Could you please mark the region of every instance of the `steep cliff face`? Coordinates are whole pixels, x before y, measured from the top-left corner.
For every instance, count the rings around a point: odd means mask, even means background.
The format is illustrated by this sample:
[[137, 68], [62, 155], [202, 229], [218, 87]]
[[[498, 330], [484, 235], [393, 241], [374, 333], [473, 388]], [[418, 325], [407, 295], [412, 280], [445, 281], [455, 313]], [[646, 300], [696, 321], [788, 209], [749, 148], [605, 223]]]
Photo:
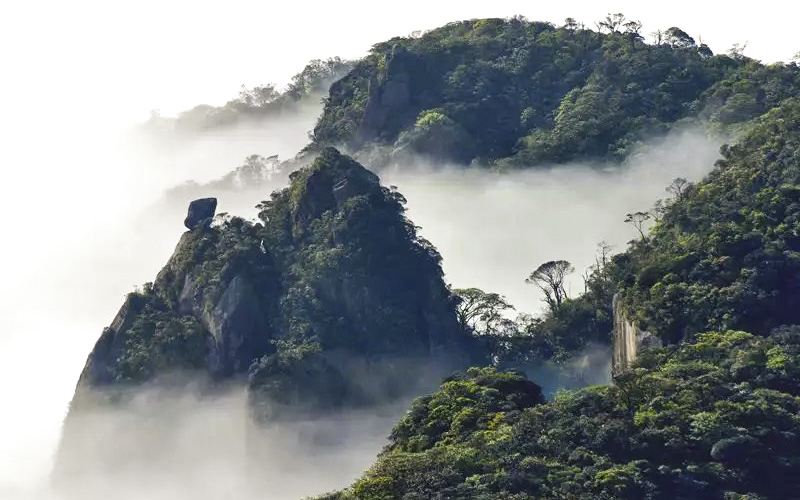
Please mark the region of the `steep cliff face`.
[[642, 330], [626, 316], [620, 294], [616, 293], [613, 299], [613, 315], [614, 319], [613, 336], [612, 372], [614, 376], [621, 374], [630, 367], [642, 350], [653, 347], [659, 347], [663, 344], [659, 338], [646, 331]]
[[453, 298], [443, 282], [438, 254], [428, 242], [418, 237], [412, 224], [403, 215], [404, 200], [400, 194], [380, 186], [377, 177], [349, 158], [328, 147], [312, 166], [292, 174], [292, 188], [275, 194], [264, 205], [259, 217], [264, 221], [263, 240], [282, 272], [282, 287], [278, 321], [280, 333], [275, 350], [258, 359], [250, 371], [250, 396], [257, 415], [268, 418], [294, 407], [336, 407], [346, 404], [367, 404], [419, 388], [420, 382], [427, 384], [452, 369], [467, 363], [469, 342], [455, 320]]
[[415, 62], [413, 56], [403, 47], [396, 44], [386, 58], [386, 71], [381, 75], [373, 75], [368, 82], [368, 98], [364, 110], [363, 118], [359, 128], [357, 140], [362, 141], [373, 140], [386, 133], [386, 128], [392, 119], [396, 120], [408, 112], [412, 101], [410, 68]]
[[247, 377], [253, 410], [261, 417], [272, 418], [291, 410], [313, 410], [370, 403], [408, 391], [468, 362], [471, 344], [456, 322], [453, 299], [443, 280], [438, 255], [429, 243], [417, 236], [413, 225], [405, 218], [402, 195], [381, 186], [377, 177], [353, 160], [330, 148], [323, 150], [315, 162], [291, 175], [291, 185], [261, 204], [260, 223], [254, 224], [235, 218], [212, 225], [198, 224], [183, 234], [171, 258], [152, 283], [129, 295], [112, 324], [105, 329], [88, 359], [78, 384], [72, 411], [80, 410], [81, 394], [139, 384], [169, 373], [188, 371], [215, 380]]

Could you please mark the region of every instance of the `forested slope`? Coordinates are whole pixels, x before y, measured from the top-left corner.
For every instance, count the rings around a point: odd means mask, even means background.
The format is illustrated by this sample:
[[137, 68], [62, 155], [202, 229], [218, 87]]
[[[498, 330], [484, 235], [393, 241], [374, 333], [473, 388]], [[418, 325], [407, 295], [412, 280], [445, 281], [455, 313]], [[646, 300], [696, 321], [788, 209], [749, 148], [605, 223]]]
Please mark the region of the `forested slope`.
[[452, 23], [416, 37], [396, 38], [380, 43], [343, 78], [333, 84], [322, 115], [314, 131], [314, 147], [328, 144], [344, 146], [377, 164], [410, 152], [463, 163], [473, 162], [508, 167], [564, 162], [577, 159], [605, 160], [623, 158], [641, 141], [664, 132], [687, 119], [698, 119], [723, 127], [744, 123], [800, 92], [800, 71], [795, 64], [765, 66], [740, 54], [716, 55], [676, 26], [658, 34], [653, 43], [645, 42], [639, 23], [615, 14], [602, 23], [601, 31], [593, 31], [571, 20], [561, 27], [517, 18], [472, 20]]
[[790, 99], [760, 118], [737, 144], [723, 149], [723, 158], [704, 182], [676, 189], [674, 198], [654, 213], [660, 220], [625, 252], [613, 258], [608, 270], [620, 286], [628, 315], [664, 339], [666, 347], [644, 351], [634, 366], [609, 385], [562, 393], [544, 403], [523, 376], [477, 368], [446, 382], [437, 393], [418, 399], [393, 431], [389, 447], [380, 455], [376, 464], [351, 488], [328, 498], [426, 498], [433, 494], [446, 498], [794, 498], [798, 490], [800, 430], [800, 335], [798, 298], [800, 290], [798, 199], [800, 180], [800, 103]]

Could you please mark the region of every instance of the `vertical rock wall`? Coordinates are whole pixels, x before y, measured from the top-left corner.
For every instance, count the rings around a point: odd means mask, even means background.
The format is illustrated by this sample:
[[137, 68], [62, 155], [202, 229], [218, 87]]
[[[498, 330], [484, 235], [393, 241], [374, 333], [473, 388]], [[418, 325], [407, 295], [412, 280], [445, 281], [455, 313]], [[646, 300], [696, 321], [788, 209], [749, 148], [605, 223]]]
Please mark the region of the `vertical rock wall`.
[[629, 368], [643, 349], [661, 346], [661, 342], [659, 338], [649, 332], [639, 329], [634, 322], [629, 320], [625, 315], [621, 297], [618, 292], [613, 299], [613, 314], [614, 318], [613, 335], [612, 375], [617, 376]]

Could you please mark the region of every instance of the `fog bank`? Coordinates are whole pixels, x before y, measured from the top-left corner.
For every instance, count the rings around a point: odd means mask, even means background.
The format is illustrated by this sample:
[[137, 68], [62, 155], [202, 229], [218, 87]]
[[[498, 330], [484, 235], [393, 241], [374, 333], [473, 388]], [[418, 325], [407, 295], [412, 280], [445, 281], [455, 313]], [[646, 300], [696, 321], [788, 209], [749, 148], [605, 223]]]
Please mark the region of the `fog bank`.
[[[312, 112], [288, 121], [260, 124], [158, 145], [135, 142], [127, 136], [64, 130], [54, 148], [37, 156], [26, 155], [24, 147], [4, 162], [21, 167], [6, 185], [5, 199], [18, 211], [6, 227], [7, 243], [0, 247], [0, 258], [9, 265], [1, 284], [0, 386], [6, 407], [0, 439], [0, 498], [42, 498], [65, 409], [89, 350], [122, 303], [125, 294], [141, 283], [152, 280], [171, 253], [182, 231], [187, 199], [197, 196], [218, 196], [219, 211], [253, 217], [256, 203], [287, 182], [283, 174], [256, 186], [236, 186], [230, 189], [211, 183], [241, 165], [247, 154], [291, 156], [305, 140]], [[675, 176], [697, 179], [712, 168], [720, 141], [688, 128], [647, 145], [621, 168], [579, 164], [504, 173], [429, 164], [422, 160], [379, 173], [384, 185], [396, 185], [408, 200], [408, 215], [441, 253], [447, 281], [457, 287], [475, 286], [506, 295], [520, 311], [536, 312], [541, 306], [537, 292], [523, 280], [542, 261], [563, 257], [578, 269], [569, 284], [573, 296], [581, 292], [580, 271], [594, 261], [595, 244], [605, 239], [619, 252], [636, 233], [622, 222], [626, 212], [649, 208]], [[318, 491], [346, 485], [355, 471], [362, 471], [381, 447], [381, 439], [364, 439], [362, 449], [353, 441], [320, 458], [343, 466], [313, 485]], [[200, 420], [184, 422], [183, 412], [175, 410], [180, 427], [199, 427], [198, 434], [175, 438], [207, 443], [207, 461], [197, 471], [218, 468], [213, 456], [227, 457], [224, 461], [237, 464], [241, 435], [228, 436], [220, 450]], [[205, 409], [190, 405], [192, 414], [202, 415], [232, 432], [243, 432], [241, 395], [231, 396]], [[587, 352], [590, 375], [564, 375], [545, 366], [533, 378], [546, 388], [598, 381], [604, 361]], [[317, 467], [311, 457], [319, 454], [300, 447], [295, 455], [304, 459], [292, 463], [298, 479], [308, 476]], [[269, 496], [270, 488], [292, 483], [286, 473], [268, 485], [258, 484], [259, 494]], [[374, 421], [375, 436], [384, 436], [396, 418]], [[191, 191], [164, 193], [189, 178], [199, 182]], [[219, 472], [220, 484], [234, 480], [228, 467]], [[188, 447], [181, 457], [189, 459], [199, 451]], [[247, 496], [250, 480], [236, 486]], [[227, 415], [238, 422], [219, 422]], [[197, 478], [201, 486], [210, 473]]]
[[[3, 270], [0, 282], [0, 382], [4, 411], [0, 421], [0, 499], [33, 499], [47, 481], [65, 413], [86, 357], [105, 326], [110, 323], [128, 292], [145, 282], [151, 281], [170, 256], [182, 231], [187, 205], [153, 208], [166, 190], [188, 179], [215, 179], [238, 167], [247, 154], [293, 156], [307, 141], [307, 134], [320, 110], [319, 101], [297, 114], [157, 143], [145, 141], [125, 127], [103, 122], [73, 121], [74, 115], [63, 115], [37, 124], [36, 133], [20, 136], [0, 152], [0, 196], [11, 215], [6, 218], [0, 254]], [[219, 209], [225, 212], [234, 200], [222, 196]]]
[[669, 197], [665, 189], [676, 176], [696, 181], [711, 171], [723, 139], [710, 136], [698, 128], [683, 128], [643, 145], [622, 165], [598, 165], [579, 163], [501, 173], [483, 170], [433, 166], [423, 161], [381, 172], [381, 180], [386, 185], [395, 185], [408, 201], [408, 217], [421, 228], [421, 235], [430, 240], [442, 254], [446, 279], [457, 288], [476, 287], [505, 295], [519, 311], [534, 312], [541, 310], [541, 296], [535, 288], [524, 281], [537, 266], [549, 260], [564, 259], [572, 263], [577, 271], [568, 279], [568, 290], [573, 297], [583, 292], [581, 273], [594, 262], [598, 243], [604, 241], [612, 245], [614, 254], [623, 251], [627, 243], [637, 235], [634, 228], [624, 223], [626, 213], [650, 209], [657, 199]]
[[313, 419], [278, 423], [265, 427], [254, 425], [248, 417], [245, 388], [234, 386], [217, 395], [200, 394], [196, 387], [169, 388], [151, 386], [134, 392], [129, 401], [113, 408], [98, 407], [72, 415], [65, 430], [65, 451], [60, 457], [61, 469], [50, 492], [68, 499], [173, 500], [177, 499], [210, 500], [233, 498], [244, 500], [269, 499], [297, 499], [341, 488], [356, 479], [374, 460], [393, 424], [405, 408], [407, 401], [385, 407], [323, 415]]

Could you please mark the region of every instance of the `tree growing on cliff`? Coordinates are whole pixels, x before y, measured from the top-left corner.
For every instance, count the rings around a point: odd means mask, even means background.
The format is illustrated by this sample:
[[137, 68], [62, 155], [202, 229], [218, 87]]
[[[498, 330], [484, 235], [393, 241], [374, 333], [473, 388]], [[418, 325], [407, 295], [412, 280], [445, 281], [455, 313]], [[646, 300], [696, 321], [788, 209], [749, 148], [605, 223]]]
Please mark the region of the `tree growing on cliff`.
[[544, 300], [547, 304], [551, 312], [556, 313], [563, 303], [568, 297], [564, 284], [565, 277], [574, 271], [572, 264], [565, 260], [547, 261], [534, 270], [526, 280], [526, 283], [532, 284], [536, 286], [543, 292], [545, 296]]

